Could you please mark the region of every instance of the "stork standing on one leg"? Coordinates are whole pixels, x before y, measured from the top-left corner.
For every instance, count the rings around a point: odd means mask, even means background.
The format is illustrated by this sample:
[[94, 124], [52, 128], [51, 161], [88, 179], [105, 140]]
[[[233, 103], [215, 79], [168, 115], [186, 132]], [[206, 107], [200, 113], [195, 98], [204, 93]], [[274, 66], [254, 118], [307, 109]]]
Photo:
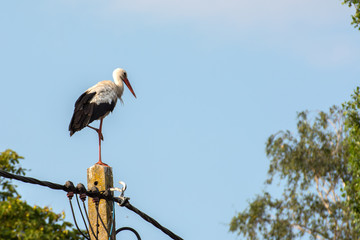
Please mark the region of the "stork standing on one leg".
[[[103, 120], [115, 107], [118, 98], [122, 101], [121, 97], [123, 93], [124, 89], [124, 82], [136, 99], [136, 96], [128, 80], [126, 71], [120, 68], [114, 69], [113, 76], [114, 82], [108, 80], [102, 81], [98, 83], [84, 92], [78, 99], [75, 104], [74, 112], [69, 126], [70, 136], [71, 136], [76, 132], [86, 127], [93, 129], [98, 133], [99, 141], [99, 160], [96, 164], [107, 165], [102, 162], [101, 157], [101, 142], [103, 139], [102, 130], [102, 126]], [[98, 129], [88, 125], [95, 120], [100, 120], [100, 125]]]

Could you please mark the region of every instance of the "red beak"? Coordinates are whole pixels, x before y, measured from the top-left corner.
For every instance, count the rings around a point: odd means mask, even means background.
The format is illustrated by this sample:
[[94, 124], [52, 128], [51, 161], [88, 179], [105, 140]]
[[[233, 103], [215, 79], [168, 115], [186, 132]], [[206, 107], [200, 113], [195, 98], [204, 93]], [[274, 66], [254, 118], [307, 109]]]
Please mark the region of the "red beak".
[[130, 91], [134, 96], [136, 99], [136, 96], [134, 92], [130, 83], [127, 78], [124, 78], [124, 82]]

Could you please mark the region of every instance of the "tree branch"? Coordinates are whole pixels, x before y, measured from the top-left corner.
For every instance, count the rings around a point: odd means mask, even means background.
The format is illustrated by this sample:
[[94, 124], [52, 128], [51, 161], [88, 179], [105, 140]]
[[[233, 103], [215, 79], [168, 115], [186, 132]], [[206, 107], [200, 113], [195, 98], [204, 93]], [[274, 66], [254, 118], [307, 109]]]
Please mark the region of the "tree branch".
[[[328, 120], [328, 121], [332, 126], [333, 127], [337, 137], [336, 145], [335, 149], [332, 153], [333, 155], [338, 152], [339, 146], [341, 141], [342, 131], [342, 124], [338, 124], [341, 126], [338, 128], [337, 128], [335, 123], [329, 119]], [[339, 120], [338, 118], [336, 122], [340, 122], [340, 118]]]
[[318, 239], [324, 240], [325, 238], [321, 236], [317, 233], [316, 233], [313, 231], [305, 227], [298, 224], [292, 224], [292, 228], [293, 227], [303, 232], [305, 232], [311, 235], [317, 234], [314, 236]]
[[316, 188], [318, 193], [320, 197], [322, 202], [330, 215], [333, 213], [330, 210], [329, 205], [324, 198], [322, 193], [319, 189], [319, 179], [317, 175], [316, 174], [314, 178], [316, 183]]

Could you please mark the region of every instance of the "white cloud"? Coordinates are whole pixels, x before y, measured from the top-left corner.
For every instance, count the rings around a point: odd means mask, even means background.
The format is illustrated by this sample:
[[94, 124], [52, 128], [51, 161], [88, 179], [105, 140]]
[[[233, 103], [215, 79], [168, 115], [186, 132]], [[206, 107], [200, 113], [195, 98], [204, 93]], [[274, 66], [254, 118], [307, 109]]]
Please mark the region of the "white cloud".
[[[173, 1], [165, 0], [134, 0], [127, 2], [113, 2], [117, 6], [112, 10], [115, 12], [120, 9], [146, 15], [154, 18], [161, 22], [185, 21], [193, 22], [193, 27], [213, 36], [221, 36], [229, 43], [236, 43], [240, 40], [255, 41], [256, 48], [271, 49], [277, 48], [281, 52], [285, 52], [296, 57], [301, 58], [313, 65], [320, 67], [328, 66], [345, 65], [359, 56], [360, 48], [357, 43], [360, 39], [350, 25], [352, 9], [341, 5], [341, 1], [337, 0], [332, 1], [326, 0], [279, 0], [275, 1], [263, 0], [177, 0]], [[350, 29], [355, 34], [351, 34], [344, 29]], [[339, 28], [344, 30], [336, 32]]]
[[[85, 4], [95, 5], [97, 14], [104, 18], [112, 20], [115, 26], [119, 15], [130, 15], [134, 19], [138, 19], [142, 22], [159, 28], [165, 25], [172, 27], [182, 23], [192, 28], [192, 32], [202, 35], [207, 39], [213, 39], [214, 45], [246, 45], [259, 51], [268, 51], [273, 49], [303, 59], [313, 65], [320, 66], [344, 65], [360, 56], [359, 35], [357, 30], [352, 29], [350, 16], [353, 11], [346, 6], [341, 5], [341, 0], [276, 0], [272, 1], [266, 0], [147, 0], [112, 0], [99, 4], [97, 0], [90, 0]], [[84, 3], [79, 3], [77, 7]]]
[[262, 0], [255, 1], [251, 0], [160, 0], [141, 0], [123, 1], [113, 0], [109, 10], [115, 13], [120, 13], [124, 11], [136, 12], [162, 20], [194, 20], [205, 23], [220, 22], [240, 27], [255, 26], [268, 26], [272, 25], [275, 27], [291, 24], [295, 22], [299, 22], [315, 24], [328, 24], [335, 23], [345, 15], [347, 16], [350, 24], [350, 16], [351, 11], [346, 6], [342, 6], [339, 0], [332, 1], [324, 0], [278, 0], [276, 1]]

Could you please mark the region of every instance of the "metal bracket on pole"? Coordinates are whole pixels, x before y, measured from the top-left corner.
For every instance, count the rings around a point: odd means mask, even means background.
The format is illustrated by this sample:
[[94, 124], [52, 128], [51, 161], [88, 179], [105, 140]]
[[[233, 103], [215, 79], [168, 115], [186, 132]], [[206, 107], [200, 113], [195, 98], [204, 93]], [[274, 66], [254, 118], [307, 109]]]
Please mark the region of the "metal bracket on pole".
[[[124, 202], [125, 199], [124, 194], [125, 190], [126, 192], [127, 187], [126, 183], [122, 181], [119, 181], [119, 184], [123, 186], [122, 187], [121, 189], [116, 187], [113, 188], [109, 188], [109, 190], [114, 192], [115, 191], [116, 191], [120, 192], [120, 196], [117, 198], [119, 198]], [[120, 203], [116, 203], [120, 206], [122, 205]]]

